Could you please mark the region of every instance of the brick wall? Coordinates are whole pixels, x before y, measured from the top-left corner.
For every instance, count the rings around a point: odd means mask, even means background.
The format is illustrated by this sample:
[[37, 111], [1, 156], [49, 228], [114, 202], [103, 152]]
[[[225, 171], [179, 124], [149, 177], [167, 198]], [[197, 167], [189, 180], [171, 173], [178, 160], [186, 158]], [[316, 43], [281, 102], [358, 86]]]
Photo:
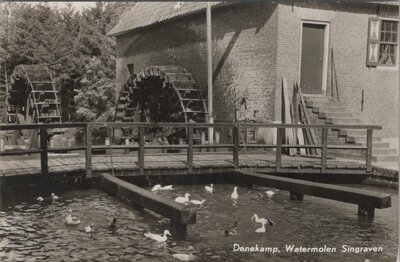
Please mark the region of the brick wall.
[[[383, 125], [383, 130], [377, 133], [386, 137], [394, 137], [398, 135], [398, 70], [383, 68], [367, 68], [366, 63], [368, 18], [372, 16], [398, 17], [397, 7], [392, 7], [361, 4], [297, 3], [291, 4], [280, 4], [254, 3], [250, 4], [239, 4], [213, 10], [212, 22], [213, 38], [214, 100], [215, 121], [234, 120], [233, 93], [237, 93], [238, 99], [245, 96], [247, 109], [243, 106], [239, 109], [238, 118], [260, 121], [281, 120], [281, 94], [282, 78], [287, 77], [289, 89], [300, 78], [301, 20], [320, 21], [329, 22], [329, 50], [333, 50], [340, 100], [342, 105], [348, 107], [349, 112], [360, 112], [361, 93], [364, 89], [364, 110], [361, 115], [364, 122], [369, 123], [376, 122]], [[117, 89], [120, 90], [128, 75], [126, 64], [133, 63], [135, 73], [147, 66], [172, 64], [182, 66], [192, 73], [198, 85], [203, 91], [206, 99], [207, 72], [205, 11], [203, 13], [148, 27], [144, 29], [117, 37]], [[326, 94], [331, 95], [331, 62], [329, 53]]]
[[[277, 61], [277, 85], [282, 77], [287, 77], [289, 83], [298, 81], [300, 72], [301, 32], [301, 20], [329, 22], [329, 50], [333, 49], [340, 101], [342, 106], [348, 107], [349, 112], [360, 113], [364, 123], [375, 123], [383, 125], [383, 130], [376, 133], [386, 137], [398, 137], [398, 70], [391, 68], [368, 68], [366, 64], [368, 21], [369, 17], [373, 16], [392, 17], [398, 17], [398, 7], [392, 7], [360, 4], [315, 4], [297, 3], [293, 5], [283, 4], [278, 6], [278, 38]], [[331, 95], [331, 62], [329, 53], [326, 95]], [[364, 111], [361, 113], [361, 95], [364, 89]], [[333, 93], [336, 97], [336, 89]]]
[[[234, 110], [232, 102], [235, 92], [239, 101], [242, 96], [246, 99], [246, 110], [243, 104], [238, 113], [239, 119], [247, 119], [262, 121], [271, 121], [273, 117], [274, 89], [275, 85], [276, 43], [277, 17], [275, 11], [276, 5], [270, 4], [258, 3], [249, 5], [239, 5], [213, 10], [212, 17], [214, 85], [214, 109], [216, 121], [227, 120], [232, 121], [234, 117]], [[155, 26], [136, 32], [117, 37], [117, 89], [120, 90], [128, 75], [126, 64], [133, 63], [135, 72], [140, 72], [145, 66], [172, 64], [182, 66], [192, 73], [198, 85], [203, 91], [203, 98], [207, 97], [206, 89], [207, 81], [206, 16], [204, 11], [203, 13], [180, 19], [176, 21]]]

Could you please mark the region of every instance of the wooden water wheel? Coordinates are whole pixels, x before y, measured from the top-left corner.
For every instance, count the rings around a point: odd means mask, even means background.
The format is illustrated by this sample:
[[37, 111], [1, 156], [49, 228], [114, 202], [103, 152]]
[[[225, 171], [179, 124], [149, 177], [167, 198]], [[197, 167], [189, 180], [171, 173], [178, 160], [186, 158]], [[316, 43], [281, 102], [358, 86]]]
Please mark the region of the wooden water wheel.
[[10, 78], [10, 82], [8, 86], [8, 123], [61, 123], [60, 106], [60, 100], [51, 74], [47, 68], [41, 65], [18, 65], [14, 70]]
[[[138, 74], [132, 74], [121, 90], [117, 103], [115, 113], [115, 122], [122, 122], [186, 122], [205, 123], [207, 118], [207, 111], [206, 102], [201, 95], [201, 90], [196, 87], [196, 84], [191, 74], [184, 69], [178, 66], [152, 66], [146, 68]], [[146, 131], [148, 139], [150, 132], [152, 137], [161, 136], [168, 138], [170, 143], [176, 143], [179, 138], [184, 139], [186, 135], [185, 129], [164, 129], [161, 131], [158, 129], [150, 129]], [[135, 136], [135, 130], [127, 128], [118, 131], [114, 131], [114, 138], [121, 139], [131, 138]]]

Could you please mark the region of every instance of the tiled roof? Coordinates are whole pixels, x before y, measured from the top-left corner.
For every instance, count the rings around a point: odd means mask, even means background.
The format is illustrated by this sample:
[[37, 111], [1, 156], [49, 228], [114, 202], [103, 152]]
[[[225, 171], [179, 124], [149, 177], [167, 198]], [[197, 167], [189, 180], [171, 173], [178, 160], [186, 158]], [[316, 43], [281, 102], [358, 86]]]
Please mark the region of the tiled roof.
[[[108, 36], [117, 36], [128, 32], [137, 29], [161, 22], [178, 17], [192, 14], [206, 9], [207, 2], [137, 2], [133, 8], [125, 13], [122, 17], [119, 22], [108, 34]], [[212, 2], [211, 6], [221, 5], [221, 2]]]

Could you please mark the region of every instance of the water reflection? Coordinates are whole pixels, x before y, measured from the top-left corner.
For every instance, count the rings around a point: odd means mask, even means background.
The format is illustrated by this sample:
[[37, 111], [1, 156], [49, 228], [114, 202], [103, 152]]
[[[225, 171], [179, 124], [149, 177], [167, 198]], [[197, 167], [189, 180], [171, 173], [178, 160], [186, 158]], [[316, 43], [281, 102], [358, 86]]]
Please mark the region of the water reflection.
[[[192, 254], [200, 261], [364, 261], [367, 257], [372, 261], [395, 261], [397, 245], [397, 216], [398, 196], [392, 197], [392, 209], [376, 210], [376, 216], [373, 221], [357, 217], [357, 206], [306, 196], [303, 202], [290, 201], [288, 192], [277, 190], [271, 198], [265, 194], [266, 188], [249, 189], [241, 187], [237, 188], [238, 197], [236, 205], [232, 205], [233, 186], [215, 184], [213, 194], [206, 193], [204, 186], [174, 186], [175, 190], [157, 192], [162, 196], [173, 199], [187, 192], [191, 195], [190, 199], [205, 200], [202, 206], [191, 205], [197, 209], [197, 224], [189, 226], [188, 237], [185, 241], [176, 241], [173, 237], [161, 244], [145, 237], [143, 233], [150, 232], [160, 234], [170, 226], [168, 220], [152, 212], [140, 212], [98, 190], [79, 190], [57, 194], [61, 198], [54, 202], [46, 198], [41, 204], [36, 199], [38, 195], [10, 196], [3, 196], [0, 214], [0, 260], [7, 261], [175, 261], [172, 255], [177, 253]], [[320, 247], [325, 245], [338, 248], [337, 253], [285, 253], [285, 246], [289, 244], [307, 247]], [[249, 253], [231, 252], [235, 243], [244, 246], [267, 246], [280, 248], [281, 253]], [[340, 247], [344, 244], [355, 246], [383, 246], [383, 253], [340, 253]], [[273, 220], [275, 225], [266, 227], [266, 233], [254, 233], [259, 225], [250, 220], [253, 214]], [[64, 223], [68, 208], [73, 210], [75, 216], [81, 220], [81, 225], [69, 226]], [[225, 230], [230, 228], [237, 221], [237, 233], [225, 237]], [[115, 216], [119, 227], [115, 233], [107, 228]], [[83, 228], [91, 223], [95, 224], [93, 238]]]

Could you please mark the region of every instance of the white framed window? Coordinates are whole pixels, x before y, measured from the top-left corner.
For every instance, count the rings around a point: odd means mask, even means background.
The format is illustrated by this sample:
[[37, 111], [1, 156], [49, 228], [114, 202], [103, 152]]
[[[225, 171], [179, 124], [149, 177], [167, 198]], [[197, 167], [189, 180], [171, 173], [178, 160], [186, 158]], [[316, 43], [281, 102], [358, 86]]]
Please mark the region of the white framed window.
[[375, 67], [380, 66], [396, 66], [398, 63], [398, 23], [400, 23], [396, 20], [373, 17], [369, 18], [368, 44], [367, 59], [367, 66]]

